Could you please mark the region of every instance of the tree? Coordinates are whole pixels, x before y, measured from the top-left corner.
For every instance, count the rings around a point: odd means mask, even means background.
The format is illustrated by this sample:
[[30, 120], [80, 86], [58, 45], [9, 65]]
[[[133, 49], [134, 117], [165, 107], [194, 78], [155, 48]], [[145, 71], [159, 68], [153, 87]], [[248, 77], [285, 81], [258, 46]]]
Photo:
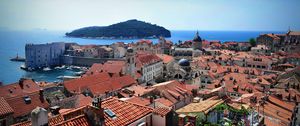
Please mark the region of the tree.
[[254, 38], [250, 38], [249, 41], [252, 47], [256, 46], [256, 40]]

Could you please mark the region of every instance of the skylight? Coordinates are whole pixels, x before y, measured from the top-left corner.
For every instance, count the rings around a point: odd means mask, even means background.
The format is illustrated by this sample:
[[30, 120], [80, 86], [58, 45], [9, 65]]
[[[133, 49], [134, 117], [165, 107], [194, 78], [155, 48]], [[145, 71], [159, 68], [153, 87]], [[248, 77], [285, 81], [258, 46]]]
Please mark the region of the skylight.
[[110, 118], [115, 119], [116, 117], [115, 113], [111, 110], [109, 109], [105, 109], [104, 111]]
[[27, 104], [30, 104], [31, 102], [31, 98], [28, 96], [22, 97], [24, 98], [24, 102]]

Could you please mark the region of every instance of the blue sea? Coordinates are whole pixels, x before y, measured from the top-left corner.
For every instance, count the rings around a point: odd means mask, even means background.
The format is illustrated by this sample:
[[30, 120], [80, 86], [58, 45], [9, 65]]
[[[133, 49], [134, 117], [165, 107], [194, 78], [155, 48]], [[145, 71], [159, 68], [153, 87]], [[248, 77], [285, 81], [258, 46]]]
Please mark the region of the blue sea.
[[[39, 43], [62, 42], [75, 42], [79, 44], [97, 44], [104, 45], [110, 44], [116, 42], [124, 42], [128, 43], [138, 41], [136, 40], [113, 40], [91, 39], [75, 38], [65, 37], [64, 33], [68, 31], [52, 31], [42, 30], [22, 31], [0, 30], [0, 73], [0, 81], [4, 84], [9, 84], [18, 81], [20, 77], [27, 77], [35, 79], [37, 81], [57, 81], [56, 77], [64, 75], [73, 75], [75, 71], [65, 70], [59, 70], [32, 72], [27, 72], [20, 69], [20, 66], [25, 63], [21, 62], [13, 62], [8, 59], [14, 57], [18, 54], [20, 56], [25, 57], [25, 43]], [[264, 31], [199, 31], [200, 37], [206, 40], [219, 40], [223, 42], [228, 41], [234, 41], [243, 42], [247, 41], [251, 38], [256, 38], [259, 34], [268, 33], [284, 33], [286, 32]], [[189, 40], [191, 40], [194, 38], [196, 31], [171, 31], [171, 38], [165, 38], [174, 42]], [[157, 39], [152, 39], [153, 42], [157, 42]]]

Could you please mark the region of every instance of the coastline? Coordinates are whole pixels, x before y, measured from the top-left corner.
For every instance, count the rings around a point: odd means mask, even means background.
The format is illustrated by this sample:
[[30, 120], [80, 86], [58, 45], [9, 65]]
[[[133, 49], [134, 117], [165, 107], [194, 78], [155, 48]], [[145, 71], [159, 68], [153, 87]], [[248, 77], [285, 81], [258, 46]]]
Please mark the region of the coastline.
[[[40, 44], [44, 43], [53, 42], [75, 42], [81, 45], [91, 44], [104, 45], [108, 45], [117, 42], [131, 43], [140, 40], [138, 39], [122, 39], [124, 40], [116, 39], [100, 39], [84, 38], [68, 37], [63, 34], [67, 31], [48, 31], [50, 30], [42, 31], [4, 31], [2, 30], [0, 35], [2, 44], [0, 47], [1, 52], [0, 55], [2, 62], [0, 62], [0, 68], [4, 74], [0, 78], [3, 84], [7, 84], [12, 83], [18, 80], [17, 78], [24, 77], [31, 77], [37, 80], [43, 79], [46, 80], [51, 80], [51, 81], [55, 79], [54, 74], [61, 75], [65, 72], [60, 71], [56, 73], [50, 72], [45, 73], [47, 74], [41, 74], [38, 72], [27, 72], [21, 69], [20, 70], [20, 66], [25, 63], [19, 62], [13, 62], [9, 59], [16, 56], [16, 51], [21, 57], [25, 57], [25, 49], [24, 47], [26, 43]], [[248, 37], [256, 37], [260, 34], [268, 32], [264, 31], [238, 32], [226, 31], [199, 31], [200, 36], [206, 40], [219, 40], [223, 42], [226, 41], [230, 41], [234, 40], [238, 42], [244, 42], [250, 39]], [[196, 30], [187, 30], [183, 31], [177, 30], [171, 30], [171, 37], [166, 39], [176, 43], [180, 40], [184, 41], [193, 39]], [[159, 40], [157, 39], [149, 39], [155, 43]], [[275, 33], [287, 33], [284, 31], [280, 32], [272, 31]], [[71, 73], [67, 71], [66, 73]]]

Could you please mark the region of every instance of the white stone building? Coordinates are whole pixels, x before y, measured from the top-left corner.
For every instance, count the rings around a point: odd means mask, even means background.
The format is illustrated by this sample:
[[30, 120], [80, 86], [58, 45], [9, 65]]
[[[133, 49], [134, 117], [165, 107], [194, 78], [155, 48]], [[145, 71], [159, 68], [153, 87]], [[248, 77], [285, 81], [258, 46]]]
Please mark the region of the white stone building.
[[49, 67], [59, 65], [61, 64], [61, 60], [60, 57], [64, 54], [65, 48], [65, 43], [61, 42], [54, 42], [56, 43], [38, 44], [26, 44], [25, 49], [26, 60], [25, 63], [26, 68], [35, 69], [45, 67]]
[[153, 54], [149, 54], [143, 53], [145, 54], [137, 54], [136, 59], [137, 67], [137, 71], [140, 72], [141, 75], [140, 80], [142, 82], [148, 82], [152, 81], [157, 77], [162, 75], [163, 71], [163, 63], [162, 61], [157, 55]]

